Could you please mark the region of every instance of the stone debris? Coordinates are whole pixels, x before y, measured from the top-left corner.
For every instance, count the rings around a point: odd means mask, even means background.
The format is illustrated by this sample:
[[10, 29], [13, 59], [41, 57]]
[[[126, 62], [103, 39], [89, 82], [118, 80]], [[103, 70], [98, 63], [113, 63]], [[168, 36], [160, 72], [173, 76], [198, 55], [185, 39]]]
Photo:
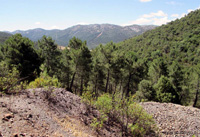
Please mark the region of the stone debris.
[[200, 136], [200, 109], [191, 107], [192, 106], [182, 106], [177, 104], [169, 103], [148, 102], [147, 102], [140, 103], [146, 111], [153, 116], [161, 133], [165, 135], [163, 136], [190, 136], [194, 135], [196, 136]]

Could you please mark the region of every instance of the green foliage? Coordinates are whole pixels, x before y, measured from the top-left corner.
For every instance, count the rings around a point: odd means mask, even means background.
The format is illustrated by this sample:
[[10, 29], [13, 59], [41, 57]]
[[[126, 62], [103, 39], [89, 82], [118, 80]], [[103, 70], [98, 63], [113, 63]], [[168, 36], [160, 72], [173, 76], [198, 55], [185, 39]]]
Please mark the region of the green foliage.
[[74, 37], [70, 42], [69, 45], [70, 51], [71, 65], [72, 66], [71, 69], [72, 70], [71, 72], [72, 76], [70, 84], [69, 90], [73, 92], [73, 90], [75, 91], [79, 91], [80, 95], [82, 94], [84, 87], [87, 87], [90, 80], [90, 72], [92, 68], [92, 58], [91, 53], [87, 47], [86, 44], [86, 42], [82, 42], [80, 39]]
[[[78, 38], [74, 37], [73, 38], [69, 40], [69, 42], [68, 47], [71, 48], [76, 49], [80, 49], [82, 45], [82, 41]], [[86, 44], [86, 43], [85, 42], [85, 44]]]
[[107, 115], [103, 114], [102, 113], [99, 119], [95, 118], [93, 118], [93, 120], [91, 124], [89, 125], [91, 126], [96, 130], [98, 130], [102, 128], [104, 123], [104, 122], [108, 120]]
[[169, 79], [166, 77], [162, 75], [158, 81], [158, 82], [154, 87], [154, 88], [156, 91], [156, 95], [159, 102], [171, 102], [176, 103], [178, 100], [178, 96], [175, 91]]
[[0, 93], [9, 93], [17, 88], [16, 87], [16, 86], [20, 80], [19, 78], [19, 74], [18, 70], [14, 67], [10, 70], [9, 71], [8, 65], [4, 62], [0, 62]]
[[0, 32], [0, 44], [3, 44], [11, 35], [11, 34], [3, 32]]
[[81, 97], [84, 103], [91, 105], [95, 104], [94, 103], [94, 93], [87, 88], [85, 88], [83, 93]]
[[[94, 98], [92, 99], [92, 94], [91, 92], [87, 92], [87, 98], [89, 93], [88, 103], [91, 99], [94, 101], [93, 105], [100, 111], [100, 115], [98, 118], [94, 118], [91, 124], [91, 126], [97, 130], [98, 130], [104, 127], [105, 122], [108, 123], [110, 122], [108, 121], [113, 119], [111, 118], [118, 119], [114, 122], [118, 122], [121, 124], [122, 128], [122, 133], [127, 135], [128, 134], [132, 135], [133, 136], [144, 136], [156, 131], [155, 123], [152, 117], [144, 111], [144, 109], [138, 104], [134, 102], [134, 100], [135, 96], [131, 96], [128, 98], [122, 98], [120, 94], [111, 95], [107, 93], [100, 96], [95, 100]], [[88, 99], [86, 98], [84, 97], [84, 99]]]
[[191, 80], [190, 83], [190, 88], [192, 92], [192, 94], [191, 94], [193, 101], [192, 99], [192, 103], [193, 107], [200, 107], [200, 100], [199, 102], [200, 94], [200, 66], [199, 64], [197, 65], [192, 68], [191, 68], [190, 72], [191, 70], [191, 74], [192, 76], [190, 80]]
[[33, 48], [33, 42], [31, 41], [27, 38], [22, 37], [22, 35], [20, 34], [15, 34], [7, 39], [5, 43], [1, 49], [2, 52], [4, 57], [3, 57], [5, 61], [9, 65], [9, 69], [10, 68], [14, 65], [20, 73], [20, 77], [23, 78], [27, 77], [28, 80], [31, 80], [35, 78], [35, 76], [34, 71], [35, 71], [39, 72], [40, 60], [40, 59], [36, 52]]
[[155, 90], [154, 90], [150, 81], [146, 80], [142, 80], [139, 84], [139, 86], [138, 84], [139, 88], [137, 92], [136, 93], [136, 94], [139, 99], [139, 100], [150, 101], [155, 100], [156, 96]]
[[[28, 88], [37, 88], [46, 87], [44, 88], [53, 87], [60, 87], [60, 83], [57, 78], [53, 77], [51, 77], [48, 75], [46, 70], [44, 70], [44, 71], [40, 73], [40, 77], [37, 78], [33, 81], [29, 83]], [[42, 68], [44, 67], [42, 64]]]
[[[128, 114], [130, 118], [133, 122], [128, 124], [128, 128], [129, 128], [133, 136], [142, 136], [149, 132], [151, 132], [152, 128], [155, 124], [153, 117], [150, 115], [145, 111], [143, 109], [139, 104], [135, 103], [131, 103], [128, 108]], [[155, 126], [154, 129], [155, 130], [156, 130]]]
[[109, 94], [104, 94], [99, 97], [98, 98], [96, 102], [95, 101], [95, 105], [99, 111], [103, 113], [108, 114], [110, 113], [112, 109], [112, 104], [111, 106], [112, 102], [112, 99]]
[[70, 88], [70, 84], [72, 77], [71, 79], [72, 75], [72, 62], [73, 62], [70, 52], [71, 51], [67, 48], [65, 48], [62, 52], [62, 57], [60, 62], [62, 67], [61, 66], [61, 70], [59, 76], [58, 75], [59, 80], [64, 88], [68, 89]]
[[53, 77], [53, 75], [59, 76], [57, 75], [59, 75], [60, 63], [61, 52], [58, 50], [57, 46], [54, 41], [53, 41], [51, 37], [49, 37], [43, 36], [38, 42], [39, 49], [38, 50], [39, 53], [43, 61], [44, 66], [46, 69], [49, 76]]

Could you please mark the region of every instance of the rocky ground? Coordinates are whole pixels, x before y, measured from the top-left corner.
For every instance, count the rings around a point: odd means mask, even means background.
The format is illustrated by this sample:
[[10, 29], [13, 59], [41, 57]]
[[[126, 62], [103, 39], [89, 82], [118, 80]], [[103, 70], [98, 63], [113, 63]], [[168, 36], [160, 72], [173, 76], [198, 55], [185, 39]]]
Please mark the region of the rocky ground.
[[[7, 137], [17, 137], [21, 136], [32, 137], [63, 137], [86, 136], [95, 136], [92, 130], [86, 126], [77, 118], [82, 111], [80, 108], [84, 106], [80, 101], [79, 97], [73, 94], [62, 89], [56, 89], [51, 95], [54, 99], [48, 97], [49, 93], [47, 93], [47, 90], [38, 88], [40, 89], [31, 89], [24, 92], [13, 95], [6, 96], [0, 97], [0, 136]], [[59, 105], [60, 103], [65, 104], [60, 106]], [[62, 97], [62, 99], [59, 98]]]
[[[91, 129], [89, 125], [94, 117], [98, 117], [99, 114], [98, 111], [93, 108], [89, 108], [83, 102], [82, 104], [81, 98], [63, 89], [59, 88], [53, 89], [48, 89], [38, 88], [36, 89], [31, 89], [23, 91], [14, 95], [4, 95], [0, 97], [0, 137], [24, 137], [22, 136], [31, 137], [71, 137], [78, 136], [82, 137], [103, 136], [114, 136], [112, 137], [120, 136], [120, 125], [111, 126], [106, 124], [105, 127], [100, 133]], [[192, 107], [186, 107], [169, 103], [146, 102], [141, 104], [148, 113], [152, 114], [163, 136], [190, 136], [195, 134], [200, 136], [200, 110]]]
[[170, 103], [166, 103], [148, 102], [143, 102], [145, 103], [141, 103], [141, 104], [146, 111], [151, 114], [152, 114], [156, 122], [158, 127], [163, 135], [166, 136], [190, 136], [194, 135], [196, 136], [200, 136], [200, 109], [194, 108], [190, 106], [183, 106], [175, 104]]

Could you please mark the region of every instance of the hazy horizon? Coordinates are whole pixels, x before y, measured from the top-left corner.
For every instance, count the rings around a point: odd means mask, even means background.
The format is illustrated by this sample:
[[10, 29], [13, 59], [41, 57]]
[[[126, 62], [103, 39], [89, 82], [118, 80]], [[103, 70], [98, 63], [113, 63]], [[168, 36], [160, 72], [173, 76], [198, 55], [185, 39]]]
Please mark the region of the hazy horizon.
[[[48, 30], [46, 31], [51, 30], [64, 30], [75, 26], [82, 25], [80, 26], [94, 25], [117, 25], [115, 24], [103, 23], [101, 24], [77, 24], [73, 26], [70, 26], [66, 28], [62, 29], [50, 29], [38, 28], [34, 28], [22, 30], [18, 29], [20, 30], [8, 31], [1, 31], [4, 32], [9, 32], [22, 31], [32, 30], [39, 29]], [[127, 26], [118, 25], [116, 26], [126, 27], [136, 25], [137, 25], [139, 24], [133, 24], [131, 25], [125, 25]], [[148, 25], [138, 25], [140, 26], [157, 26], [159, 25], [154, 25], [150, 24]]]
[[0, 19], [0, 31], [6, 31], [27, 30], [31, 29], [40, 28], [47, 30], [56, 29], [62, 30], [76, 25], [103, 24], [111, 24], [123, 26], [127, 26], [136, 24], [139, 25], [161, 25], [176, 19], [184, 16], [188, 13], [199, 8], [200, 8], [200, 1], [192, 0], [180, 1], [182, 0], [161, 0], [163, 1], [155, 0], [131, 0], [126, 1], [118, 0], [94, 0], [83, 0], [85, 1], [78, 0], [74, 1], [70, 0], [32, 0], [28, 1], [22, 0], [0, 0], [1, 4]]

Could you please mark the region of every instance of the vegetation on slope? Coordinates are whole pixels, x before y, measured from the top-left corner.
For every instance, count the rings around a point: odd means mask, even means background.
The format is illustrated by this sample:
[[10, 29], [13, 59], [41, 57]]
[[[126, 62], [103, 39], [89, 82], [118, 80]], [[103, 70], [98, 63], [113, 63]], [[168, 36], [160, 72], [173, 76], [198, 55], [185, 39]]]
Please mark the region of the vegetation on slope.
[[0, 32], [0, 44], [3, 44], [7, 38], [8, 39], [11, 35], [11, 34], [3, 32]]
[[[167, 78], [170, 83], [172, 88], [168, 91], [174, 91], [178, 94], [179, 98], [177, 103], [186, 104], [190, 104], [188, 100], [193, 100], [193, 106], [196, 106], [199, 99], [199, 72], [199, 67], [200, 59], [199, 61], [200, 34], [199, 29], [200, 31], [200, 9], [192, 12], [182, 19], [178, 19], [160, 27], [136, 37], [119, 43], [119, 48], [125, 52], [129, 51], [133, 51], [148, 64], [148, 77], [144, 79], [149, 81], [142, 81], [139, 85], [141, 91], [144, 92], [144, 91], [148, 92], [152, 88], [158, 92], [158, 87], [156, 87], [162, 79], [163, 83], [167, 84]], [[162, 92], [167, 92], [166, 89], [171, 87], [169, 86], [160, 88], [166, 90]], [[164, 76], [165, 78], [165, 82], [163, 81]], [[145, 96], [143, 92], [143, 97]]]
[[[34, 79], [37, 86], [37, 81], [43, 78], [41, 71], [45, 71], [45, 74], [50, 82], [55, 80], [62, 87], [75, 94], [84, 95], [86, 89], [90, 92], [96, 105], [99, 110], [103, 108], [119, 112], [116, 107], [108, 106], [97, 106], [100, 104], [112, 101], [118, 103], [115, 106], [125, 101], [133, 101], [132, 96], [134, 96], [134, 101], [146, 101], [169, 102], [184, 105], [191, 105], [194, 107], [200, 107], [200, 64], [199, 60], [200, 52], [200, 24], [200, 9], [192, 12], [185, 17], [169, 23], [131, 39], [116, 44], [112, 42], [107, 43], [105, 46], [101, 45], [91, 51], [87, 48], [87, 42], [74, 37], [69, 41], [68, 47], [62, 51], [58, 49], [52, 38], [44, 36], [40, 39], [34, 48], [33, 42], [19, 34], [14, 35], [7, 40], [0, 48], [0, 62], [7, 65], [10, 70], [14, 67], [19, 74], [19, 81], [17, 82], [28, 80], [27, 83]], [[0, 82], [0, 86], [1, 91], [8, 92], [4, 88], [4, 78], [8, 78], [7, 74], [12, 76], [11, 71], [5, 73], [0, 72], [2, 78]], [[133, 122], [133, 129], [138, 128], [144, 131], [149, 131]], [[119, 95], [116, 100], [110, 95]], [[5, 65], [0, 65], [1, 68]], [[127, 103], [126, 107], [130, 106]], [[13, 75], [15, 80], [15, 75]]]

